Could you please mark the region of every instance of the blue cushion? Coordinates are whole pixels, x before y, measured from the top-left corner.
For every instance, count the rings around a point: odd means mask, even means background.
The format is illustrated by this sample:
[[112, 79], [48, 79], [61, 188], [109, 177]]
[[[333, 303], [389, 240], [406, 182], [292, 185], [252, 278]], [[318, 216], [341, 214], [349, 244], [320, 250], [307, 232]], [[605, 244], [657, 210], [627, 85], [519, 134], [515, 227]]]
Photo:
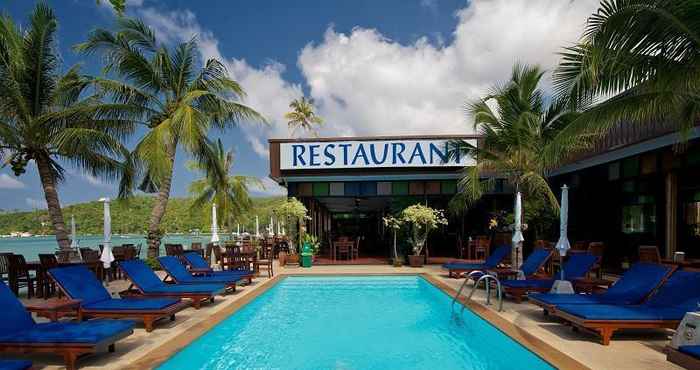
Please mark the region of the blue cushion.
[[163, 286], [157, 287], [152, 287], [143, 291], [146, 293], [154, 293], [152, 294], [163, 293], [176, 294], [180, 293], [184, 294], [188, 293], [216, 295], [225, 292], [225, 286], [220, 284], [189, 284], [185, 285], [177, 284], [164, 284]]
[[520, 270], [523, 272], [525, 276], [530, 276], [536, 273], [544, 263], [548, 260], [552, 253], [550, 250], [542, 249], [535, 249], [521, 265]]
[[542, 302], [553, 305], [566, 304], [594, 304], [598, 303], [617, 304], [636, 304], [641, 302], [653, 289], [659, 285], [664, 278], [670, 271], [671, 267], [659, 264], [639, 262], [635, 264], [611, 287], [604, 293], [592, 295], [582, 295], [539, 293], [533, 294], [529, 296]]
[[679, 346], [678, 350], [683, 353], [687, 354], [696, 358], [700, 359], [700, 345], [688, 345], [684, 346]]
[[550, 279], [528, 279], [524, 280], [505, 280], [500, 283], [505, 287], [518, 288], [531, 288], [536, 289], [534, 288], [549, 289], [553, 284], [554, 280]]
[[189, 284], [212, 283], [230, 284], [240, 280], [240, 276], [227, 275], [223, 276], [193, 276], [178, 259], [177, 257], [171, 256], [158, 257], [159, 263], [168, 274], [179, 284]]
[[23, 370], [28, 369], [32, 367], [32, 362], [28, 360], [0, 360], [0, 370]]
[[597, 261], [598, 257], [590, 254], [584, 253], [579, 254], [571, 254], [563, 266], [564, 274], [564, 280], [572, 280], [583, 277], [588, 273]]
[[558, 311], [563, 311], [588, 320], [617, 320], [621, 321], [638, 320], [681, 320], [688, 310], [675, 307], [650, 307], [647, 305], [615, 305], [597, 304], [593, 305], [585, 304], [565, 304], [556, 306]]
[[32, 328], [12, 333], [4, 333], [0, 334], [0, 342], [9, 343], [83, 343], [94, 344], [113, 336], [124, 333], [133, 333], [134, 322], [129, 320], [93, 320], [81, 323], [55, 322], [37, 324]]
[[187, 261], [193, 268], [200, 269], [211, 269], [211, 267], [207, 262], [199, 253], [195, 252], [185, 252], [184, 257]]
[[472, 270], [481, 270], [492, 269], [499, 265], [507, 255], [510, 251], [511, 246], [507, 245], [503, 245], [495, 249], [487, 259], [482, 263], [455, 263], [457, 262], [443, 264], [443, 268], [449, 269]]
[[121, 262], [118, 264], [128, 276], [132, 283], [142, 289], [153, 287], [159, 287], [165, 285], [155, 273], [150, 268], [143, 260], [130, 260]]
[[658, 289], [656, 293], [649, 298], [647, 304], [652, 307], [665, 307], [672, 306], [682, 308], [688, 311], [694, 311], [698, 309], [698, 302], [700, 302], [700, 272], [678, 270], [671, 275], [662, 286]]
[[7, 334], [32, 328], [36, 325], [30, 313], [26, 310], [21, 302], [17, 299], [12, 291], [0, 280], [0, 307], [2, 307], [2, 318], [0, 321], [0, 334]]
[[144, 311], [161, 310], [167, 308], [180, 302], [180, 299], [160, 298], [125, 298], [123, 299], [113, 299], [82, 305], [83, 309], [91, 311], [122, 311], [137, 310]]
[[111, 299], [109, 292], [104, 288], [102, 284], [88, 268], [80, 265], [75, 266], [61, 267], [54, 268], [49, 270], [50, 275], [64, 288], [68, 296], [73, 299], [80, 299], [83, 304], [87, 304]]

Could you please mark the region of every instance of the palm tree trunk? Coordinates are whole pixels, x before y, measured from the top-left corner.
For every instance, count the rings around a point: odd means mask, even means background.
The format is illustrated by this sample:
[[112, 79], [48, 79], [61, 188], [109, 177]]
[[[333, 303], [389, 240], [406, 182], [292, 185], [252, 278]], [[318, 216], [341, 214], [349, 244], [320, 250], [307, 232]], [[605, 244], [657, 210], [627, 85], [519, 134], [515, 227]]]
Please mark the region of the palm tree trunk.
[[51, 220], [55, 236], [60, 249], [70, 249], [70, 240], [65, 225], [56, 186], [56, 180], [51, 172], [49, 161], [45, 158], [36, 158], [36, 163], [44, 193], [50, 219]]
[[174, 164], [175, 156], [175, 148], [176, 144], [173, 143], [173, 145], [166, 149], [168, 153], [170, 163], [170, 167], [163, 179], [160, 179], [159, 189], [154, 206], [152, 210], [149, 222], [147, 239], [148, 247], [148, 257], [153, 258], [159, 256], [162, 233], [160, 226], [163, 217], [166, 211], [171, 188]]

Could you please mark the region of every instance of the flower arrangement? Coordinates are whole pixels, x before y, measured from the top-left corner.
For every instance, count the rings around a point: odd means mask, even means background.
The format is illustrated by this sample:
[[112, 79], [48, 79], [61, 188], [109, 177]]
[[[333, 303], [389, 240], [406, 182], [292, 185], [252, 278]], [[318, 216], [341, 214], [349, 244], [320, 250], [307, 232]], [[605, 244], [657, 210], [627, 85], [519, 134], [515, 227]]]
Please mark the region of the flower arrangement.
[[402, 212], [401, 217], [403, 221], [412, 224], [413, 230], [412, 240], [413, 246], [413, 251], [416, 256], [421, 254], [430, 231], [441, 225], [447, 225], [448, 222], [444, 215], [444, 211], [435, 209], [420, 204], [416, 204], [406, 208]]
[[403, 224], [403, 220], [390, 215], [390, 216], [383, 217], [384, 226], [393, 231], [393, 240], [394, 262], [394, 266], [400, 266], [401, 262], [398, 257], [397, 244], [397, 233]]
[[[287, 199], [275, 208], [272, 212], [280, 219], [285, 220], [285, 225], [287, 221], [291, 221], [295, 224], [297, 223], [301, 225], [299, 232], [295, 234], [293, 229], [290, 229], [292, 236], [291, 240], [299, 240], [300, 243], [304, 232], [304, 221], [311, 218], [307, 215], [308, 211], [304, 204], [295, 198], [293, 197]], [[296, 250], [292, 242], [289, 247], [291, 254], [295, 254]]]

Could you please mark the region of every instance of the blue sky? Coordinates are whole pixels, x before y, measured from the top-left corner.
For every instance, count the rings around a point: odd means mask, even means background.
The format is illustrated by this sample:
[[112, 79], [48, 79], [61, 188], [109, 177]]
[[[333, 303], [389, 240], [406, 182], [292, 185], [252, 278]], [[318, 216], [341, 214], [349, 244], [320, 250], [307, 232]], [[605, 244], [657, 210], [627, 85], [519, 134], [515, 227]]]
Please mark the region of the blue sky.
[[[204, 58], [215, 57], [225, 62], [231, 75], [242, 84], [248, 95], [246, 102], [267, 117], [272, 125], [263, 127], [247, 124], [222, 134], [211, 133], [236, 151], [235, 173], [267, 178], [268, 170], [266, 140], [270, 137], [285, 137], [289, 135], [282, 117], [290, 100], [303, 94], [315, 99], [319, 113], [325, 120], [322, 135], [350, 135], [444, 133], [467, 133], [473, 132], [462, 110], [465, 101], [479, 96], [490, 86], [506, 78], [513, 63], [520, 61], [551, 67], [556, 63], [556, 53], [561, 46], [576, 40], [587, 17], [596, 8], [597, 0], [473, 0], [356, 0], [242, 1], [128, 0], [127, 14], [141, 18], [155, 30], [158, 37], [172, 45], [197, 35]], [[110, 8], [93, 0], [63, 0], [47, 2], [54, 8], [60, 23], [58, 38], [64, 68], [80, 62], [88, 73], [99, 73], [99, 59], [73, 54], [71, 46], [84, 40], [88, 32], [97, 27], [111, 28], [116, 17]], [[43, 207], [43, 197], [35, 168], [31, 166], [25, 175], [16, 178], [6, 169], [0, 170], [0, 209]], [[63, 204], [94, 200], [102, 196], [115, 196], [116, 186], [71, 170], [66, 182], [60, 185], [59, 194]], [[20, 23], [24, 23], [35, 2], [28, 0], [1, 0], [0, 8]], [[175, 196], [185, 196], [187, 184], [198, 176], [184, 169], [186, 156], [178, 154], [173, 190]], [[267, 180], [265, 189], [257, 189], [254, 194], [280, 194], [280, 189]]]

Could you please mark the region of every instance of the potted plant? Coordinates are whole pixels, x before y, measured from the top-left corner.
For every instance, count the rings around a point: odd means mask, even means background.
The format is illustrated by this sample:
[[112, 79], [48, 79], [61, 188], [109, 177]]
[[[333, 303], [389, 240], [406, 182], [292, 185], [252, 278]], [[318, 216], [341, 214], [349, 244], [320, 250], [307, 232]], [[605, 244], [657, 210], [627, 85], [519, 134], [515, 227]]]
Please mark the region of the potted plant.
[[393, 234], [393, 267], [401, 267], [403, 262], [401, 258], [399, 258], [397, 247], [397, 233], [403, 224], [403, 220], [390, 215], [391, 216], [383, 217], [384, 224], [387, 228], [391, 230]]
[[278, 219], [284, 220], [286, 225], [290, 221], [292, 221], [292, 225], [297, 224], [299, 227], [298, 233], [294, 228], [290, 228], [289, 253], [286, 257], [286, 263], [293, 264], [299, 264], [299, 256], [297, 252], [297, 245], [301, 244], [305, 229], [304, 223], [306, 219], [310, 219], [307, 215], [308, 211], [302, 202], [293, 197], [285, 200], [276, 207], [273, 211]]
[[442, 210], [437, 210], [430, 207], [419, 204], [415, 204], [406, 208], [402, 212], [402, 216], [403, 222], [411, 224], [412, 230], [412, 241], [413, 254], [409, 256], [409, 263], [411, 267], [422, 267], [424, 263], [424, 258], [421, 254], [424, 248], [429, 232], [441, 225], [446, 225], [447, 221]]

